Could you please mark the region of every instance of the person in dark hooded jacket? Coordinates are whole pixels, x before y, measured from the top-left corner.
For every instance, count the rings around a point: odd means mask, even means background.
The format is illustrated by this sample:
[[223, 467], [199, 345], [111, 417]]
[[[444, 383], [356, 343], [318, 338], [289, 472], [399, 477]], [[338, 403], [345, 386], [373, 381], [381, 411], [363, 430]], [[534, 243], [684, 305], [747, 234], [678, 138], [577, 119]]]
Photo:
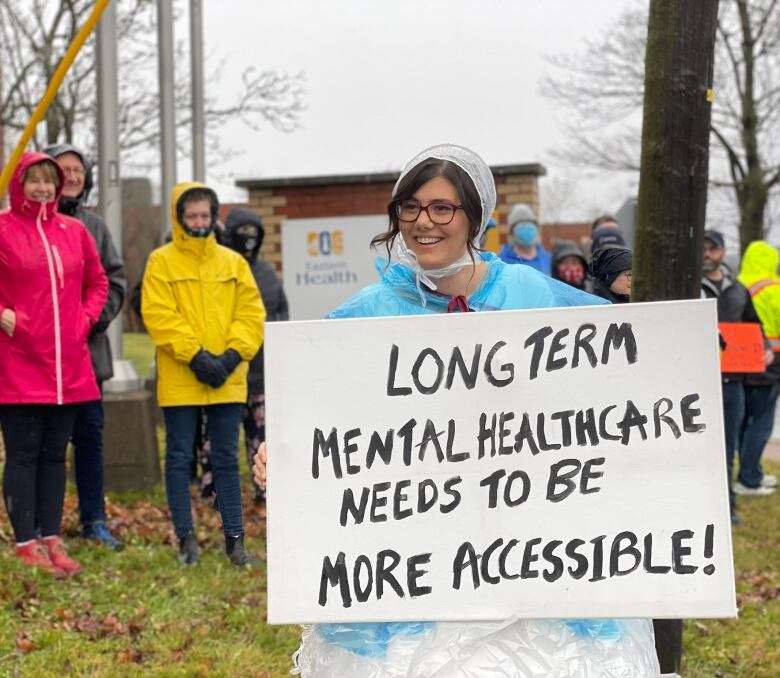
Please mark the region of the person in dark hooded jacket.
[[590, 282], [587, 276], [588, 267], [586, 258], [581, 248], [573, 241], [566, 240], [555, 243], [552, 250], [553, 260], [551, 274], [552, 278], [561, 281], [578, 289], [590, 292]]
[[630, 299], [632, 272], [632, 250], [621, 247], [604, 247], [594, 253], [590, 264], [591, 274], [594, 280], [594, 286], [593, 293], [613, 303], [627, 303]]
[[[244, 208], [234, 208], [227, 214], [223, 236], [223, 244], [244, 256], [249, 263], [266, 309], [266, 322], [289, 320], [288, 302], [281, 283], [273, 267], [259, 256], [265, 232], [261, 219], [254, 211]], [[260, 445], [265, 439], [265, 406], [264, 365], [263, 347], [251, 362], [248, 377], [248, 399], [244, 417], [244, 424], [247, 454], [250, 467], [254, 456]], [[255, 502], [264, 500], [264, 491], [255, 483]]]
[[[99, 319], [89, 335], [88, 344], [96, 379], [102, 391], [102, 382], [113, 377], [112, 355], [106, 331], [110, 323], [122, 311], [127, 285], [124, 263], [116, 249], [109, 231], [102, 218], [86, 209], [87, 199], [93, 186], [92, 163], [81, 149], [69, 144], [58, 144], [46, 148], [44, 152], [55, 159], [62, 169], [65, 176], [64, 186], [58, 202], [59, 211], [82, 222], [94, 239], [109, 283], [108, 298]], [[105, 526], [105, 512], [103, 458], [103, 434], [104, 414], [101, 399], [80, 404], [76, 416], [73, 433], [75, 474], [79, 501], [80, 516], [84, 537], [112, 548], [120, 548], [121, 544]]]

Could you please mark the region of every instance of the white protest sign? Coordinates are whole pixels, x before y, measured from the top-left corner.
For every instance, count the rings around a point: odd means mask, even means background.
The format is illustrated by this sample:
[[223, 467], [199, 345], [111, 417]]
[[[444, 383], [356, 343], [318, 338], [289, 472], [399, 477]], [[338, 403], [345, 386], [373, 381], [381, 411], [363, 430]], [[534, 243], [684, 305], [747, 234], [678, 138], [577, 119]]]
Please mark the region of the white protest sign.
[[284, 220], [281, 227], [282, 241], [283, 284], [288, 300], [292, 320], [320, 319], [359, 290], [379, 279], [374, 263], [376, 255], [370, 250], [370, 241], [377, 234], [387, 230], [388, 219], [387, 214], [349, 217]]
[[724, 446], [715, 302], [686, 301], [651, 304], [268, 324], [266, 345], [268, 472], [268, 620], [273, 623], [341, 621], [502, 619], [512, 617], [722, 617], [736, 614]]

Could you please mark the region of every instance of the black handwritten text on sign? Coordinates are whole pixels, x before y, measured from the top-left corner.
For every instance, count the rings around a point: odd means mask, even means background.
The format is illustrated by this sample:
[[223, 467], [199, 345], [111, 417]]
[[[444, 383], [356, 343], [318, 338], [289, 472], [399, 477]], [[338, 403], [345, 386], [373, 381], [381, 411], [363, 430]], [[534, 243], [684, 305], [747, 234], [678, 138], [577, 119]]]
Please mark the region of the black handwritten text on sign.
[[606, 307], [280, 324], [270, 328], [266, 347], [269, 463], [269, 619], [273, 622], [370, 621], [504, 618], [516, 614], [532, 617], [730, 616], [734, 605], [714, 304], [698, 301]]

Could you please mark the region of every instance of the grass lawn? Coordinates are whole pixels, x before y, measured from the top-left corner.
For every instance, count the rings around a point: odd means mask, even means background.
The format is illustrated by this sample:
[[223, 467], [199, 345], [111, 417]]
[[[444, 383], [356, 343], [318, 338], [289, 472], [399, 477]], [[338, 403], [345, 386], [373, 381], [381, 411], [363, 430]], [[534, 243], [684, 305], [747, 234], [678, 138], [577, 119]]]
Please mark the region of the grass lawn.
[[[232, 568], [223, 554], [218, 515], [208, 500], [194, 499], [202, 561], [197, 567], [183, 569], [176, 562], [170, 523], [162, 487], [146, 493], [109, 497], [109, 522], [128, 546], [120, 554], [93, 547], [79, 540], [75, 500], [71, 487], [66, 502], [64, 529], [73, 555], [84, 565], [84, 574], [62, 583], [22, 569], [12, 555], [12, 536], [4, 510], [0, 514], [0, 676], [57, 676], [61, 675], [128, 676], [140, 675], [281, 677], [289, 674], [291, 653], [299, 646], [299, 627], [272, 627], [265, 624], [266, 576], [264, 567], [252, 573]], [[684, 676], [694, 678], [732, 677], [768, 678], [780, 675], [780, 492], [770, 497], [741, 499], [740, 508], [744, 523], [733, 530], [740, 620], [706, 620], [686, 622]], [[249, 546], [257, 555], [265, 556], [265, 510], [245, 502]], [[125, 335], [125, 357], [134, 361], [143, 377], [152, 355], [146, 335]], [[241, 454], [245, 496], [249, 496], [248, 470]], [[768, 472], [780, 473], [780, 466], [767, 463]]]
[[137, 372], [142, 380], [146, 379], [149, 367], [154, 358], [154, 346], [148, 335], [144, 333], [125, 333], [123, 336], [123, 345], [124, 359], [128, 360], [134, 363]]
[[[177, 564], [169, 520], [162, 491], [143, 497], [112, 498], [108, 508], [110, 522], [128, 546], [119, 554], [89, 545], [78, 538], [76, 506], [71, 492], [68, 498], [64, 528], [71, 552], [85, 568], [78, 578], [61, 582], [24, 570], [12, 555], [12, 538], [4, 512], [0, 523], [0, 675], [41, 676], [81, 675], [114, 676], [142, 675], [231, 676], [285, 676], [291, 667], [290, 654], [299, 646], [299, 627], [272, 627], [265, 624], [265, 567], [254, 573], [235, 569], [223, 555], [218, 516], [208, 500], [196, 500], [198, 535], [203, 554], [200, 565], [185, 569]], [[255, 553], [264, 557], [264, 514], [255, 506], [246, 506], [248, 544]]]
[[[686, 677], [701, 678], [743, 677], [748, 678], [774, 678], [780, 675], [780, 491], [768, 497], [739, 497], [738, 504], [743, 523], [733, 530], [737, 597], [740, 616], [738, 620], [712, 620], [690, 621], [686, 624], [685, 643]], [[776, 474], [780, 473], [780, 466], [768, 462], [763, 464], [767, 472]]]

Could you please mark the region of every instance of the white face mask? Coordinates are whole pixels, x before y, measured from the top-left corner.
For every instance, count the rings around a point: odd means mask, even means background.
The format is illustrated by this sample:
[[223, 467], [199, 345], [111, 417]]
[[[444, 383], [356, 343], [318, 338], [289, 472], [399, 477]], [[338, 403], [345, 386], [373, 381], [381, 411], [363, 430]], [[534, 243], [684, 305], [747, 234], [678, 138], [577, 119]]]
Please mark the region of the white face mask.
[[[467, 266], [473, 265], [478, 259], [471, 256], [467, 249], [461, 258], [445, 267], [438, 269], [425, 269], [421, 267], [416, 257], [406, 244], [403, 236], [399, 233], [395, 240], [395, 260], [414, 271], [416, 275], [418, 290], [421, 283], [432, 290], [437, 290], [437, 285], [433, 281], [450, 276]], [[426, 302], [421, 291], [421, 300], [424, 306]]]

